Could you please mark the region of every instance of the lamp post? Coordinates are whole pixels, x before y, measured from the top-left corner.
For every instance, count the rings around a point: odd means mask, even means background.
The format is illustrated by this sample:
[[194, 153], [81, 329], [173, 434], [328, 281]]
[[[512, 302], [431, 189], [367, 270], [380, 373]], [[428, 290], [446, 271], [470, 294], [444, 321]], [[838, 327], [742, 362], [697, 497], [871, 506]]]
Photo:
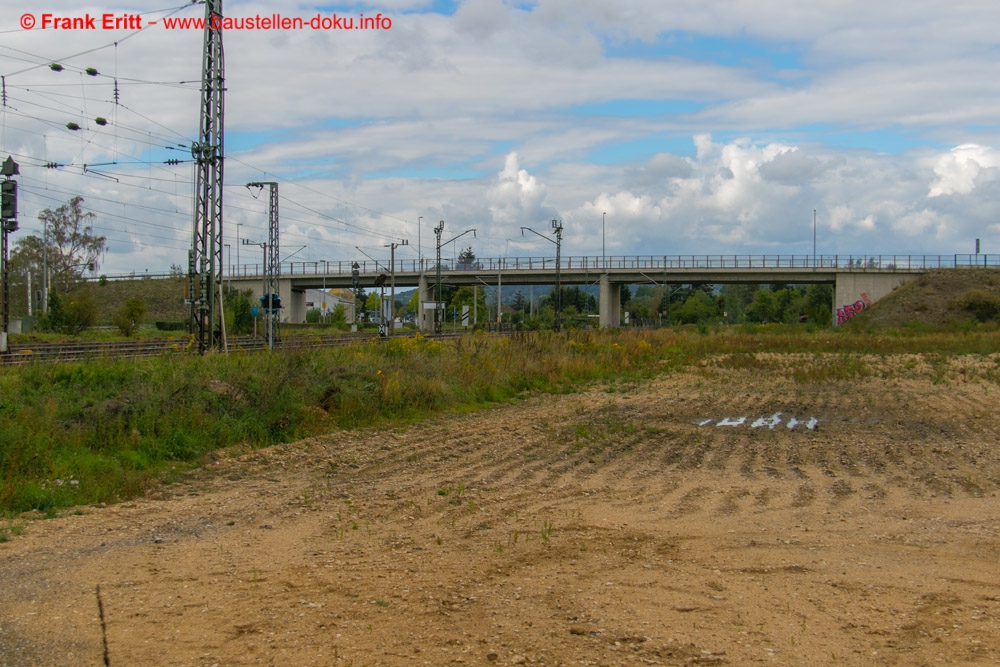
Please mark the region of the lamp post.
[[556, 245], [556, 306], [554, 328], [556, 331], [560, 331], [561, 305], [561, 237], [563, 227], [561, 221], [553, 219], [551, 222], [551, 228], [555, 231], [556, 241], [528, 227], [521, 226], [522, 235], [523, 237], [525, 229]]
[[403, 245], [408, 245], [408, 239], [402, 239], [398, 242], [393, 242], [386, 247], [391, 247], [390, 273], [391, 279], [390, 314], [390, 334], [394, 336], [395, 330], [395, 270], [394, 255], [396, 247]]
[[605, 236], [605, 232], [606, 212], [602, 212], [602, 268], [606, 269], [606, 259]]
[[818, 210], [814, 209], [813, 232], [813, 268], [816, 268], [816, 221], [817, 211]]

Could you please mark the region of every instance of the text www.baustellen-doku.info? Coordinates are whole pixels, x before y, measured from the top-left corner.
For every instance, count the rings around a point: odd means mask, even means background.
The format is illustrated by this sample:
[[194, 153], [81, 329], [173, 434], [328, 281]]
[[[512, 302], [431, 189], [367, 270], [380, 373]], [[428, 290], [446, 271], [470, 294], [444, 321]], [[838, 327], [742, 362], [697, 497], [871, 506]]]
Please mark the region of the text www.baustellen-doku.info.
[[166, 17], [155, 20], [136, 14], [127, 13], [123, 14], [108, 13], [97, 15], [86, 14], [82, 16], [62, 16], [50, 13], [26, 13], [21, 15], [20, 24], [24, 30], [85, 31], [108, 30], [140, 30], [152, 27], [160, 27], [167, 30], [195, 30], [202, 31], [207, 27], [218, 30], [255, 31], [286, 30], [320, 30], [324, 31], [343, 30], [389, 30], [392, 26], [391, 18], [380, 13], [373, 16], [361, 14], [354, 16], [316, 14], [310, 17], [288, 17], [280, 14], [233, 17], [215, 15], [210, 17]]

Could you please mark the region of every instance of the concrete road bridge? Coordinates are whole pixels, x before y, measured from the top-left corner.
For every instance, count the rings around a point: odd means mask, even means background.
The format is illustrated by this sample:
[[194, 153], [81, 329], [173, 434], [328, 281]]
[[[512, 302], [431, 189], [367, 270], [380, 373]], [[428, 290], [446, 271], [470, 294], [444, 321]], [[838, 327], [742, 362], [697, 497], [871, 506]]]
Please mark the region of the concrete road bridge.
[[[279, 287], [286, 322], [304, 322], [306, 313], [306, 289], [354, 288], [354, 267], [357, 263], [358, 285], [368, 290], [382, 280], [387, 288], [394, 282], [396, 289], [418, 287], [421, 292], [420, 330], [434, 329], [434, 290], [439, 274], [442, 286], [510, 286], [599, 285], [600, 326], [611, 327], [620, 326], [620, 286], [640, 284], [829, 284], [834, 285], [834, 323], [840, 323], [919, 275], [933, 269], [969, 269], [1000, 266], [1000, 255], [721, 255], [577, 257], [563, 257], [557, 268], [555, 258], [477, 258], [473, 264], [443, 259], [439, 269], [430, 258], [397, 260], [393, 263], [372, 260], [295, 262], [282, 264]], [[234, 288], [250, 289], [256, 298], [263, 294], [263, 275], [261, 264], [237, 265], [226, 278]]]

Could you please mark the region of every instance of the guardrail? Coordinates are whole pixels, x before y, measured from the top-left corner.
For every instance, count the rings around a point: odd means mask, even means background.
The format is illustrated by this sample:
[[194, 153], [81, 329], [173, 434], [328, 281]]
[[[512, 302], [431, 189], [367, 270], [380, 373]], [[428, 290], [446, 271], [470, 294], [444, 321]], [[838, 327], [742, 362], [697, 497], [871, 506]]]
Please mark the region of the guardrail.
[[[1000, 267], [1000, 254], [906, 255], [648, 255], [596, 257], [588, 256], [570, 256], [561, 258], [560, 268], [568, 270], [591, 270], [595, 271], [635, 269], [643, 270], [724, 269], [835, 269], [849, 271], [922, 271], [934, 269], [981, 267]], [[551, 257], [478, 258], [474, 263], [461, 262], [456, 259], [442, 259], [441, 266], [442, 271], [472, 271], [477, 272], [555, 270], [557, 261]], [[281, 265], [281, 277], [320, 275], [351, 275], [355, 260], [292, 262]], [[369, 260], [357, 261], [359, 272], [366, 275], [393, 272], [400, 273], [435, 272], [435, 260], [400, 259], [393, 263]], [[257, 263], [226, 267], [225, 279], [260, 278], [263, 274], [263, 264]], [[131, 273], [88, 278], [92, 281], [103, 279], [111, 281], [151, 278], [186, 277], [173, 274], [141, 274]]]

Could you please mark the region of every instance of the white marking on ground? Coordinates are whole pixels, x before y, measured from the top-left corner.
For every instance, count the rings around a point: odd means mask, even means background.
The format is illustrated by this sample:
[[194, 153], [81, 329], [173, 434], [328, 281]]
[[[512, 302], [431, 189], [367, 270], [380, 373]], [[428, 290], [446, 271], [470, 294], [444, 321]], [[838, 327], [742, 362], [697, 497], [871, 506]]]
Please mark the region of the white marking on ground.
[[762, 417], [758, 419], [751, 424], [751, 428], [759, 428], [765, 426], [772, 430], [782, 421], [780, 417], [781, 413], [779, 412], [769, 417]]

